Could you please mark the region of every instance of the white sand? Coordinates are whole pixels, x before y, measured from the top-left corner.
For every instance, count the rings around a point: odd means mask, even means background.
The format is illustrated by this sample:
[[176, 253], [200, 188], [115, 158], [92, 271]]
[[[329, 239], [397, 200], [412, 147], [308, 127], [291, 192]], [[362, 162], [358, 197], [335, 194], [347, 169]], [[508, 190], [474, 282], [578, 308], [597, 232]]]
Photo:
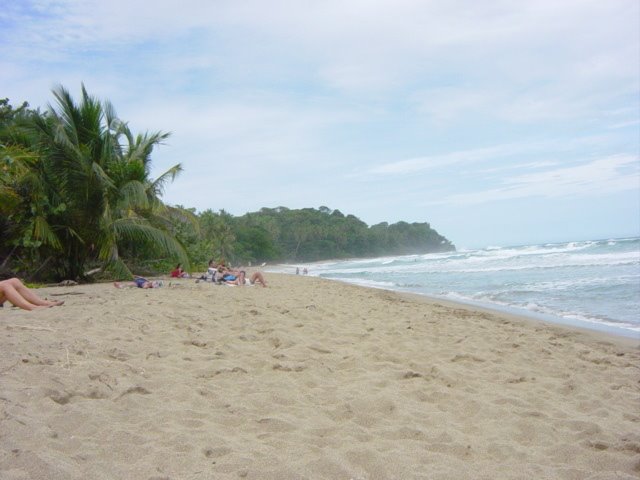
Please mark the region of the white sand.
[[66, 301], [64, 306], [30, 313], [6, 306], [0, 310], [0, 478], [5, 479], [419, 479], [640, 479], [640, 349], [633, 342], [412, 297], [313, 278], [268, 274], [269, 288], [219, 286], [183, 280], [157, 290], [117, 290], [109, 284], [47, 288], [37, 293]]

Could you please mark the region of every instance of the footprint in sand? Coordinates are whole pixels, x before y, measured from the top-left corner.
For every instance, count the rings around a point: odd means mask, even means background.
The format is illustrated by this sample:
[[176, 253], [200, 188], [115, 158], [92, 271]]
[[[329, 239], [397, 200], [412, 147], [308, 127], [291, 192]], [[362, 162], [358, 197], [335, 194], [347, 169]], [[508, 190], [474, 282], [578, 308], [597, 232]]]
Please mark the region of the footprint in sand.
[[218, 458], [229, 454], [233, 451], [227, 447], [210, 447], [203, 449], [203, 453], [206, 458]]
[[248, 372], [244, 369], [240, 367], [235, 367], [231, 368], [226, 368], [220, 369], [214, 372], [214, 376], [217, 375], [229, 373], [238, 373], [247, 374]]
[[280, 364], [281, 363], [277, 363], [273, 365], [272, 369], [275, 370], [287, 372], [291, 372], [292, 371], [296, 372], [300, 372], [306, 369], [306, 367], [301, 365], [297, 365], [292, 367]]
[[137, 394], [146, 395], [151, 394], [151, 392], [145, 388], [140, 386], [136, 386], [128, 389], [118, 396], [117, 399], [119, 399], [125, 396], [126, 395], [133, 394]]
[[121, 361], [125, 361], [129, 359], [131, 356], [125, 352], [117, 348], [112, 348], [106, 352], [108, 357], [117, 360]]
[[527, 381], [527, 380], [525, 377], [521, 376], [521, 377], [509, 379], [506, 382], [510, 384], [514, 384], [523, 383]]
[[451, 358], [451, 362], [467, 361], [480, 362], [485, 362], [485, 360], [476, 356], [469, 354], [457, 354], [452, 360]]
[[319, 353], [325, 354], [329, 354], [333, 352], [332, 351], [321, 347], [315, 346], [309, 346], [308, 348]]
[[62, 393], [54, 390], [49, 390], [45, 395], [56, 403], [62, 405], [68, 404], [73, 396], [71, 393], [66, 392]]
[[295, 430], [297, 427], [290, 423], [276, 418], [266, 417], [268, 418], [263, 418], [257, 421], [263, 427], [270, 432], [285, 432]]

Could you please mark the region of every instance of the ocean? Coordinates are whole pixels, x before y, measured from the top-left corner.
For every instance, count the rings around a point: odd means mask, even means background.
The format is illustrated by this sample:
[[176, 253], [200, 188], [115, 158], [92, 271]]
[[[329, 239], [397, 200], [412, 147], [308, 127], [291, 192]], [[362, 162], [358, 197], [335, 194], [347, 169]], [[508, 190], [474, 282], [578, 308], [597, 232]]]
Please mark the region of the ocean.
[[294, 274], [296, 266], [308, 269], [310, 275], [367, 286], [418, 294], [486, 307], [560, 323], [612, 333], [640, 339], [640, 237], [490, 248], [441, 253], [329, 261], [306, 264], [282, 266], [268, 270]]

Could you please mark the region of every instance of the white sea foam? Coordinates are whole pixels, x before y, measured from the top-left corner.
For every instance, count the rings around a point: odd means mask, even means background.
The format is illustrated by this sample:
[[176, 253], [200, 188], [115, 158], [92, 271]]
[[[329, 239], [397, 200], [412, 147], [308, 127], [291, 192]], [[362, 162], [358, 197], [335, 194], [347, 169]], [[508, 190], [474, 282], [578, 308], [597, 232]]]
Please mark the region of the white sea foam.
[[579, 312], [552, 309], [531, 301], [521, 304], [497, 300], [493, 297], [489, 297], [482, 295], [467, 296], [454, 292], [446, 292], [435, 296], [461, 303], [465, 303], [471, 305], [483, 306], [489, 308], [503, 308], [512, 313], [519, 313], [530, 312], [548, 321], [557, 321], [583, 327], [587, 326], [602, 327], [598, 329], [608, 330], [623, 334], [625, 331], [630, 332], [633, 337], [636, 333], [640, 334], [640, 324], [636, 323], [621, 321], [617, 321], [599, 316], [595, 316]]
[[477, 302], [534, 313], [559, 317], [572, 321], [606, 325], [610, 323], [620, 328], [640, 328], [640, 238], [571, 242], [509, 247], [494, 247], [478, 250], [467, 250], [416, 255], [323, 262], [309, 265], [310, 274], [378, 288], [385, 288], [445, 297], [464, 302]]

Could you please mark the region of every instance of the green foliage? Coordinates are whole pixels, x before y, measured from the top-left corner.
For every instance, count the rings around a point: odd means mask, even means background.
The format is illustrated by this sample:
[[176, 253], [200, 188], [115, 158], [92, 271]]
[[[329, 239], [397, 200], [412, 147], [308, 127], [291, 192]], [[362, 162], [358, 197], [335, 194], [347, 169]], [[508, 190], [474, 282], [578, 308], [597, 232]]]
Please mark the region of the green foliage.
[[200, 227], [205, 239], [209, 239], [213, 258], [225, 258], [237, 263], [257, 263], [273, 261], [313, 261], [335, 258], [412, 254], [451, 250], [455, 249], [451, 242], [431, 228], [428, 223], [411, 223], [401, 222], [391, 225], [383, 223], [370, 227], [353, 215], [345, 215], [337, 210], [332, 211], [324, 206], [318, 209], [308, 208], [293, 210], [282, 207], [271, 209], [266, 208], [235, 218], [223, 212], [217, 214], [208, 209], [200, 215]]
[[34, 266], [44, 259], [52, 259], [47, 270], [53, 277], [79, 279], [84, 277], [87, 267], [98, 265], [120, 277], [131, 277], [131, 272], [120, 253], [122, 249], [135, 255], [139, 246], [170, 257], [188, 265], [189, 259], [183, 247], [170, 231], [170, 209], [161, 202], [160, 196], [166, 184], [182, 170], [177, 164], [155, 180], [150, 178], [152, 150], [169, 135], [161, 132], [134, 136], [126, 123], [117, 119], [112, 104], [92, 98], [83, 86], [81, 99], [77, 104], [66, 89], [61, 86], [52, 91], [57, 103], [44, 114], [26, 109], [26, 104], [18, 109], [12, 109], [7, 100], [0, 102], [0, 157], [3, 168], [0, 177], [0, 202], [9, 212], [3, 226], [10, 235], [0, 243], [0, 252], [6, 261], [18, 249], [21, 258], [30, 257]]

